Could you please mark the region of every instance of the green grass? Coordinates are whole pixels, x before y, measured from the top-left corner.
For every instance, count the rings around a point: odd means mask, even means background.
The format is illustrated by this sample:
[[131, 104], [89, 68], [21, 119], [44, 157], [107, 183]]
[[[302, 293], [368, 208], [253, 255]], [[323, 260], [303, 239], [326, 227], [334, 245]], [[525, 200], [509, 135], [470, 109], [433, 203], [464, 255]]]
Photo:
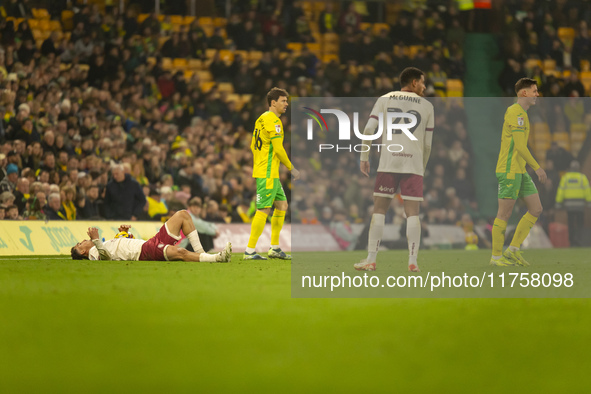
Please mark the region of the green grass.
[[[242, 262], [237, 255], [231, 264], [163, 262], [74, 262], [68, 259], [0, 259], [0, 393], [123, 393], [270, 392], [274, 393], [407, 392], [587, 392], [591, 345], [591, 304], [588, 299], [426, 299], [392, 298], [380, 299], [291, 299], [291, 265], [287, 262]], [[421, 251], [422, 271], [440, 263], [459, 273], [478, 263], [480, 272], [486, 268], [488, 250], [474, 253]], [[321, 264], [334, 260], [336, 270], [345, 269], [354, 276], [350, 266], [362, 253], [299, 254], [300, 261]], [[566, 254], [572, 263], [591, 254], [591, 250], [531, 251], [528, 256], [542, 264]], [[380, 254], [381, 268], [397, 275], [404, 272], [403, 251]]]

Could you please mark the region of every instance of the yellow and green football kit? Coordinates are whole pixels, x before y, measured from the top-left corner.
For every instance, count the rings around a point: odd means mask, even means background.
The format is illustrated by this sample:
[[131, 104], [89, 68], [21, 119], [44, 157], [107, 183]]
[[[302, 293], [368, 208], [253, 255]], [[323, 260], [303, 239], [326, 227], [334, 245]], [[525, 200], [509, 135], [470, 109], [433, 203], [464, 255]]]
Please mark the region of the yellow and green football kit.
[[279, 167], [281, 162], [291, 171], [292, 165], [283, 146], [284, 133], [282, 123], [280, 119], [273, 112], [267, 111], [258, 118], [256, 122], [251, 143], [251, 149], [254, 157], [253, 176], [256, 180], [257, 186], [257, 209], [263, 209], [272, 207], [274, 201], [286, 201], [286, 196], [279, 180]]
[[501, 147], [496, 169], [496, 175], [499, 183], [498, 194], [498, 198], [504, 198], [513, 199], [522, 198], [534, 194], [538, 192], [531, 178], [524, 167], [528, 164], [535, 170], [540, 167], [529, 151], [527, 145], [530, 129], [529, 119], [527, 113], [520, 104], [516, 103], [507, 109], [504, 120], [501, 141]]
[[[496, 169], [496, 175], [499, 183], [498, 194], [499, 199], [515, 199], [526, 197], [538, 193], [537, 189], [525, 168], [528, 163], [535, 171], [540, 167], [529, 151], [527, 145], [530, 129], [529, 119], [527, 113], [519, 103], [515, 103], [506, 110], [502, 132], [501, 147]], [[519, 248], [538, 219], [528, 211], [522, 218], [518, 224], [510, 247], [503, 254], [503, 247], [507, 222], [497, 217], [494, 222], [492, 232], [492, 253], [491, 264], [498, 266], [520, 265], [524, 266], [529, 265], [522, 257]]]
[[[291, 171], [292, 165], [283, 146], [284, 133], [281, 121], [275, 113], [267, 111], [257, 119], [251, 143], [251, 149], [254, 157], [253, 174], [257, 184], [257, 198], [256, 205], [258, 210], [253, 218], [250, 235], [247, 248], [245, 252], [244, 259], [266, 259], [256, 254], [255, 250], [258, 240], [264, 229], [268, 214], [261, 210], [273, 207], [274, 201], [286, 201], [286, 197], [279, 179], [279, 166], [281, 162]], [[286, 212], [275, 208], [271, 221], [271, 248], [268, 255], [271, 259], [275, 256], [288, 256], [279, 249], [279, 235], [285, 219]]]

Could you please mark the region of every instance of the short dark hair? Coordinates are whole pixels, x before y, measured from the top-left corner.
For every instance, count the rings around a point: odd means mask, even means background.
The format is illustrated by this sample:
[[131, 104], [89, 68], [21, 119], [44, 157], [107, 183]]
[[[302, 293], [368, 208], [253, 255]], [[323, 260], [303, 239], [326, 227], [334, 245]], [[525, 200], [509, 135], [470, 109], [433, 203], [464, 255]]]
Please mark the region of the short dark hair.
[[75, 246], [71, 248], [71, 256], [73, 260], [82, 260], [87, 259], [88, 261], [88, 257], [83, 255], [76, 249], [75, 250]]
[[289, 97], [289, 95], [286, 90], [280, 88], [274, 87], [267, 94], [267, 102], [269, 106], [271, 106], [271, 102], [274, 101], [278, 101], [280, 97]]
[[415, 80], [421, 79], [421, 77], [425, 75], [424, 72], [419, 69], [415, 67], [406, 67], [401, 73], [399, 78], [401, 87], [405, 87], [409, 85]]
[[516, 95], [520, 90], [529, 88], [534, 85], [538, 86], [537, 85], [537, 81], [535, 79], [527, 78], [521, 78], [516, 82], [515, 87], [515, 89]]

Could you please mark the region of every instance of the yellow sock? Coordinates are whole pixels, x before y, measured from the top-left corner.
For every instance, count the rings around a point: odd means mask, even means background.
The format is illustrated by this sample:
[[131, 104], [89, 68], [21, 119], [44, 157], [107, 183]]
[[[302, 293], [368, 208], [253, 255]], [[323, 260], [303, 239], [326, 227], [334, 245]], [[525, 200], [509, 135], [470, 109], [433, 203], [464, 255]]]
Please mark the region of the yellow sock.
[[536, 222], [538, 218], [534, 216], [527, 212], [522, 218], [518, 224], [516, 228], [514, 236], [510, 245], [514, 247], [519, 248], [525, 239]]
[[266, 223], [267, 216], [264, 212], [257, 210], [251, 224], [251, 232], [248, 244], [248, 248], [255, 248], [259, 238], [263, 231]]
[[505, 238], [505, 233], [507, 225], [507, 222], [500, 219], [496, 218], [493, 225], [492, 234], [492, 256], [501, 256], [503, 251], [503, 247]]
[[279, 235], [281, 230], [283, 226], [286, 213], [286, 211], [282, 211], [275, 208], [271, 221], [272, 232], [271, 235], [271, 245], [279, 245]]

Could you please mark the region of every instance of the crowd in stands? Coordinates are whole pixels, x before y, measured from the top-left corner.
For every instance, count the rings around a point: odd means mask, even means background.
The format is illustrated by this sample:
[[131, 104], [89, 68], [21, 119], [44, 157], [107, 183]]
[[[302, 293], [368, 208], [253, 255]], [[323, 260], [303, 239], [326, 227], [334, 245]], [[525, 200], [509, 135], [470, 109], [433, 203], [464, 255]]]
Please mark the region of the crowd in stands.
[[[160, 220], [176, 210], [186, 208], [191, 197], [203, 202], [202, 217], [211, 222], [250, 222], [255, 188], [251, 175], [252, 155], [249, 147], [254, 120], [267, 109], [264, 96], [273, 85], [287, 90], [293, 96], [375, 97], [397, 88], [398, 73], [410, 64], [427, 71], [429, 96], [445, 96], [449, 80], [464, 78], [463, 45], [464, 30], [456, 7], [402, 10], [394, 24], [364, 23], [367, 18], [359, 4], [323, 3], [321, 8], [310, 8], [308, 2], [270, 1], [254, 6], [236, 2], [230, 18], [189, 19], [178, 16], [141, 15], [133, 5], [122, 14], [116, 6], [101, 11], [97, 5], [80, 5], [67, 21], [61, 8], [49, 10], [52, 25], [35, 20], [26, 0], [18, 0], [4, 10], [5, 16], [0, 21], [0, 169], [0, 217], [15, 219], [91, 219]], [[453, 223], [465, 212], [476, 212], [470, 169], [474, 157], [460, 106], [436, 112], [438, 129], [425, 182], [426, 199], [424, 206], [428, 223]], [[292, 220], [307, 223], [334, 221], [335, 216], [347, 222], [364, 222], [371, 199], [370, 191], [363, 204], [324, 205], [295, 201]], [[517, 35], [506, 34], [514, 54], [523, 53], [523, 39], [563, 23], [544, 14], [540, 31], [539, 16], [533, 9], [526, 18], [511, 22]], [[326, 179], [312, 194], [329, 193], [333, 196], [364, 193], [373, 188], [346, 190]], [[575, 61], [587, 60], [586, 34], [580, 20], [575, 43], [581, 54]], [[543, 91], [555, 91], [549, 76], [536, 70]], [[302, 168], [331, 165], [313, 156]], [[291, 184], [287, 171], [280, 174], [290, 201]], [[287, 152], [290, 148], [289, 116], [285, 116]], [[568, 83], [580, 88], [573, 71]], [[398, 207], [390, 220], [395, 221], [403, 215]], [[504, 77], [514, 84], [519, 72]], [[554, 55], [540, 50], [540, 60]], [[525, 64], [527, 59], [520, 56], [514, 63]], [[52, 26], [56, 29], [40, 31], [41, 26]], [[563, 85], [556, 94], [565, 94]]]

